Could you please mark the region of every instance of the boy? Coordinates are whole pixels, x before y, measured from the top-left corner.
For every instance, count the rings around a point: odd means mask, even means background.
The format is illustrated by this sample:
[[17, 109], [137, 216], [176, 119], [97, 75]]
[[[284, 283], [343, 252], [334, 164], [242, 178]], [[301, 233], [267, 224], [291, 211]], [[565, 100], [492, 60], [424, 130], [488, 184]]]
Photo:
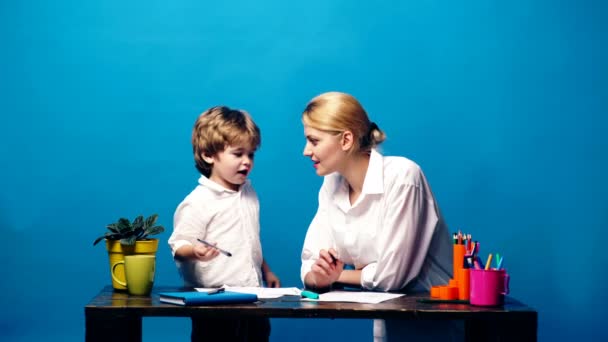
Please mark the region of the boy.
[[[263, 259], [259, 234], [259, 201], [247, 177], [253, 168], [254, 154], [260, 143], [260, 131], [247, 112], [218, 105], [209, 109], [200, 115], [195, 124], [192, 135], [193, 150], [196, 167], [201, 174], [198, 186], [179, 204], [174, 215], [174, 230], [168, 241], [179, 271], [187, 287], [219, 287], [223, 285], [238, 286], [261, 286], [264, 280], [269, 287], [280, 287], [280, 282]], [[192, 341], [241, 341], [267, 341], [270, 333], [269, 319], [192, 318]], [[198, 239], [206, 241], [211, 245], [200, 243]], [[229, 252], [220, 254], [220, 249]]]

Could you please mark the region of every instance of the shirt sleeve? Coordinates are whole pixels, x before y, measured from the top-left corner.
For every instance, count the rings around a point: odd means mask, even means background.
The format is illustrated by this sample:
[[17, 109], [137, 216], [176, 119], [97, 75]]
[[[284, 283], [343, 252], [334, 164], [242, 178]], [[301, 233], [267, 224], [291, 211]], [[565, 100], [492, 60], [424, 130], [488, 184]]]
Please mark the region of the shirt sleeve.
[[178, 249], [186, 245], [194, 245], [199, 237], [206, 235], [207, 226], [211, 218], [204, 214], [202, 208], [197, 208], [191, 201], [187, 200], [179, 205], [174, 215], [174, 230], [168, 241], [173, 256], [175, 257], [175, 254]]
[[425, 260], [439, 218], [432, 194], [428, 191], [426, 182], [421, 170], [417, 167], [416, 176], [417, 182], [398, 181], [393, 186], [388, 187], [389, 191], [385, 198], [385, 208], [383, 226], [377, 238], [376, 245], [379, 257], [377, 262], [368, 264], [362, 269], [361, 280], [361, 287], [368, 289], [386, 291], [403, 289], [408, 283], [417, 277]]
[[319, 192], [319, 204], [318, 209], [307, 231], [301, 256], [302, 265], [301, 266], [301, 279], [303, 284], [306, 274], [310, 271], [312, 266], [319, 256], [319, 251], [322, 249], [328, 249], [334, 246], [334, 240], [331, 234], [327, 209], [329, 201], [328, 181], [326, 177], [322, 186]]

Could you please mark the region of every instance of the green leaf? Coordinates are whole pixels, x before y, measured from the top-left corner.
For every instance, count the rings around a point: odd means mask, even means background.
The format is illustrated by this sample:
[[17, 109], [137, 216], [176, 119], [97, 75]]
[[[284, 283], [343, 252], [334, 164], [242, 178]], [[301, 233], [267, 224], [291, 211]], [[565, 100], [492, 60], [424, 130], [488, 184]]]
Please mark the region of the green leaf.
[[141, 216], [136, 217], [136, 218], [133, 222], [132, 226], [133, 230], [143, 229], [144, 222], [143, 220], [143, 216], [139, 215]]
[[114, 233], [118, 233], [119, 231], [118, 227], [116, 223], [112, 223], [107, 225], [107, 229]]
[[144, 228], [147, 229], [154, 226], [157, 220], [158, 216], [158, 214], [153, 214], [147, 218], [145, 224]]
[[101, 240], [105, 239], [105, 235], [100, 237], [99, 237], [94, 241], [93, 245], [95, 245], [101, 241]]
[[151, 227], [146, 230], [146, 236], [149, 235], [155, 235], [164, 232], [164, 227], [159, 225], [160, 226], [155, 226]]
[[120, 242], [123, 245], [128, 245], [130, 246], [135, 244], [136, 240], [136, 236], [132, 235], [134, 236], [129, 236], [131, 237], [121, 239]]
[[120, 232], [122, 232], [132, 230], [132, 228], [131, 224], [129, 220], [125, 218], [121, 218], [118, 220], [117, 227]]
[[134, 230], [133, 233], [136, 238], [137, 239], [141, 239], [145, 234], [145, 230], [141, 227]]
[[94, 242], [93, 245], [95, 245], [104, 239], [113, 240], [117, 240], [123, 237], [124, 234], [120, 233], [113, 233], [107, 232], [102, 236], [98, 237]]

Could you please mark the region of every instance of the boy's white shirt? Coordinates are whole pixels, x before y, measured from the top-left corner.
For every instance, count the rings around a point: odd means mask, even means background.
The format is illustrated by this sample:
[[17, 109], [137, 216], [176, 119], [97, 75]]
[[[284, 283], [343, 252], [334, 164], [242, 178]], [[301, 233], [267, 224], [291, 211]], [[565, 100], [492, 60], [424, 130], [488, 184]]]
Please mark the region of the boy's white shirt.
[[186, 286], [201, 287], [218, 287], [223, 285], [240, 286], [262, 286], [261, 266], [263, 261], [261, 245], [259, 237], [259, 200], [248, 179], [237, 191], [227, 189], [201, 175], [198, 186], [179, 204], [174, 215], [174, 230], [168, 241], [174, 257], [177, 250], [186, 245], [198, 245], [197, 238], [205, 240], [231, 253], [231, 257], [221, 254], [208, 262], [196, 261], [187, 261], [181, 262], [176, 260], [176, 264], [184, 280]]

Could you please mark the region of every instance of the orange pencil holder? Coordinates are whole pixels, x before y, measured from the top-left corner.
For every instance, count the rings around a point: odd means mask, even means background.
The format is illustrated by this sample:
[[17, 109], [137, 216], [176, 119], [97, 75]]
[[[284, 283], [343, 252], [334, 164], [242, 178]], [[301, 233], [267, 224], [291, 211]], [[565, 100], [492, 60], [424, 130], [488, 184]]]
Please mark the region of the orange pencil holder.
[[466, 250], [465, 245], [455, 244], [453, 246], [453, 278], [457, 280], [458, 278], [458, 271], [463, 268], [464, 260], [464, 258]]
[[459, 288], [458, 299], [461, 300], [469, 300], [470, 296], [470, 269], [466, 268], [462, 268], [459, 270], [458, 277], [458, 290]]
[[458, 287], [446, 285], [447, 286], [442, 286], [439, 288], [440, 294], [439, 298], [445, 300], [454, 300], [458, 299]]

